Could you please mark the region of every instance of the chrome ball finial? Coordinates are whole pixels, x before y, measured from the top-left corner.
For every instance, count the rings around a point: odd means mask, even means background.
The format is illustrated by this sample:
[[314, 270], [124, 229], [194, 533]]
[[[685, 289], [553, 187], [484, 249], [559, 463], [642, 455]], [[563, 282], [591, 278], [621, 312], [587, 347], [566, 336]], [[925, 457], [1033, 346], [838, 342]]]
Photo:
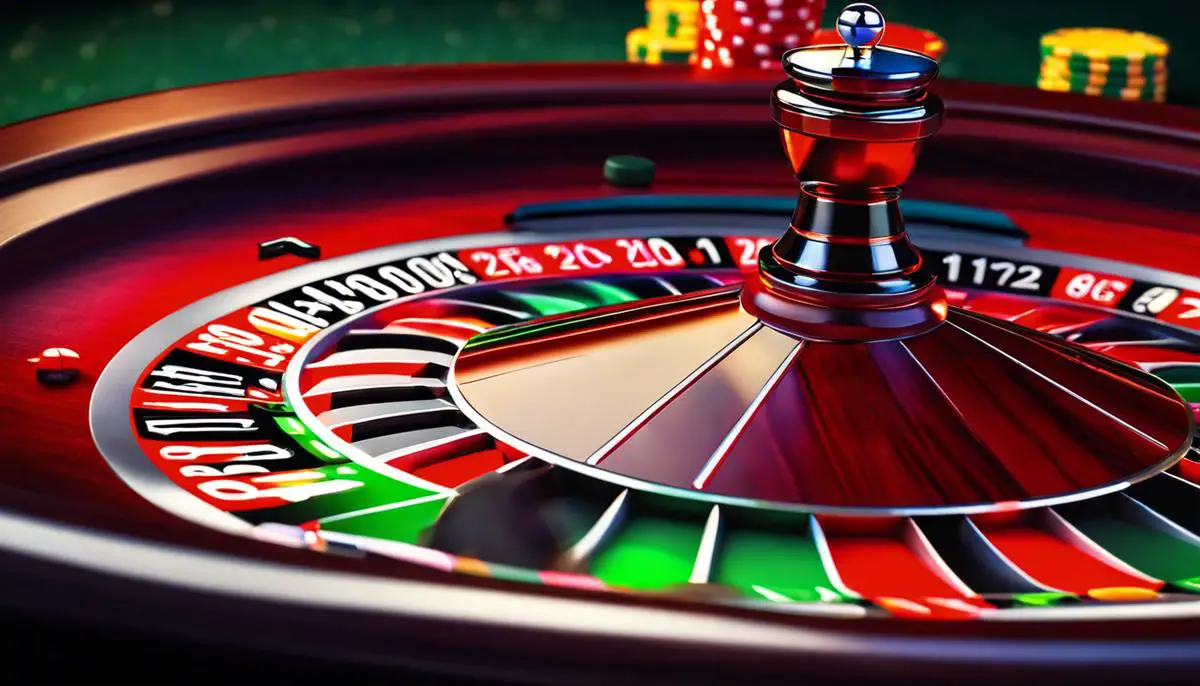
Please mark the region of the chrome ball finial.
[[847, 45], [857, 52], [875, 47], [882, 39], [886, 26], [885, 20], [881, 12], [872, 5], [865, 3], [852, 3], [844, 8], [839, 14], [836, 24], [838, 33]]

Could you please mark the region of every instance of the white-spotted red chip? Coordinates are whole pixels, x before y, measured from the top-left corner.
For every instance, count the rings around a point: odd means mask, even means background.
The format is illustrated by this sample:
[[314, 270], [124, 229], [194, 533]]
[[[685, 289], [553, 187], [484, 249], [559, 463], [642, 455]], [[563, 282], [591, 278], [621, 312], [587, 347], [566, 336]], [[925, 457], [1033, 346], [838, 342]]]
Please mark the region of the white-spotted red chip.
[[701, 17], [696, 51], [690, 63], [704, 70], [741, 69], [776, 69], [787, 50], [811, 44], [825, 5], [824, 0], [704, 0], [700, 3]]

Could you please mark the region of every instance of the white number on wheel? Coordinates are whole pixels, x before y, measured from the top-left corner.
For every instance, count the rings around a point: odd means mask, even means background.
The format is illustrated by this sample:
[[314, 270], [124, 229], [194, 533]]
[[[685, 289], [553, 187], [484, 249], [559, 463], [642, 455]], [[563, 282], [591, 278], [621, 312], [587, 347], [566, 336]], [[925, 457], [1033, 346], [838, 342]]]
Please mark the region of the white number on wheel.
[[1186, 306], [1190, 309], [1177, 315], [1176, 319], [1185, 320], [1200, 318], [1200, 297], [1187, 297], [1182, 299], [1181, 304]]
[[1140, 314], [1158, 314], [1165, 310], [1179, 296], [1179, 291], [1171, 288], [1157, 287], [1151, 287], [1139, 296], [1132, 306], [1133, 311]]

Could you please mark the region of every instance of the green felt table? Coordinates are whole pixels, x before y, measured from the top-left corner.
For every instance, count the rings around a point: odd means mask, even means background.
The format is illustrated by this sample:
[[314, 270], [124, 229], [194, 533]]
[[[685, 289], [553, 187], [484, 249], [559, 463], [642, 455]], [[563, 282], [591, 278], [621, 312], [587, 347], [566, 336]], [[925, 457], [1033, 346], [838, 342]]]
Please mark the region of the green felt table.
[[[105, 100], [161, 89], [289, 72], [361, 66], [459, 62], [508, 62], [624, 59], [624, 34], [645, 21], [644, 0], [27, 0], [0, 4], [0, 124]], [[1193, 37], [1200, 15], [1198, 0], [962, 0], [877, 0], [890, 20], [928, 28], [943, 34], [949, 45], [942, 75], [950, 78], [1032, 85], [1038, 76], [1038, 36], [1057, 27], [1080, 25], [1125, 27], [1157, 33], [1171, 42], [1169, 100], [1176, 103], [1200, 105], [1200, 46]], [[841, 2], [828, 5], [823, 24], [829, 26]]]

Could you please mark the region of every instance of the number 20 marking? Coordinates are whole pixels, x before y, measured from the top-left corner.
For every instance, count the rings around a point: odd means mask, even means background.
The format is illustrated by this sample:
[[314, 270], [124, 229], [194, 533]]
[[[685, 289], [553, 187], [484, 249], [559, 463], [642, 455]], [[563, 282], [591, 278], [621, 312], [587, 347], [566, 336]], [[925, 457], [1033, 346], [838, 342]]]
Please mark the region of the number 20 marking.
[[752, 267], [757, 264], [759, 252], [765, 247], [772, 244], [775, 240], [768, 238], [751, 239], [747, 238], [735, 238], [734, 242], [738, 255], [738, 265], [745, 267]]
[[615, 242], [617, 246], [626, 249], [626, 258], [631, 267], [639, 269], [650, 268], [656, 268], [660, 266], [675, 267], [684, 265], [684, 261], [675, 248], [662, 238], [651, 238], [644, 241], [640, 239], [619, 239]]
[[559, 260], [558, 268], [563, 271], [576, 271], [581, 269], [592, 270], [602, 269], [613, 261], [612, 257], [598, 248], [582, 243], [577, 243], [572, 246], [564, 245], [547, 245], [543, 250], [544, 254], [553, 259]]

